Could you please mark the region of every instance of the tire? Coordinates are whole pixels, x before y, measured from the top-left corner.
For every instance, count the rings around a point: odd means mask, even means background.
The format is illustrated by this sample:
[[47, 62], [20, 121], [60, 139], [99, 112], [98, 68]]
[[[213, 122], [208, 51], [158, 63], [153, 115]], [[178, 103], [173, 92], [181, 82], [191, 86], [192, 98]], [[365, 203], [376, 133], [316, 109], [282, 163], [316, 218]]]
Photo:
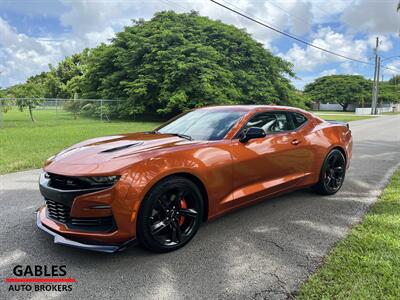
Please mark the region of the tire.
[[337, 149], [333, 149], [329, 153], [325, 159], [320, 172], [319, 182], [313, 187], [314, 191], [319, 194], [324, 195], [332, 195], [339, 191], [344, 181], [346, 169], [346, 160], [341, 151]]
[[197, 232], [203, 218], [204, 205], [202, 195], [198, 187], [190, 180], [183, 177], [171, 176], [157, 183], [148, 193], [145, 197], [140, 208], [137, 221], [137, 234], [139, 242], [148, 249], [155, 252], [167, 252], [176, 250], [188, 243], [194, 236]]

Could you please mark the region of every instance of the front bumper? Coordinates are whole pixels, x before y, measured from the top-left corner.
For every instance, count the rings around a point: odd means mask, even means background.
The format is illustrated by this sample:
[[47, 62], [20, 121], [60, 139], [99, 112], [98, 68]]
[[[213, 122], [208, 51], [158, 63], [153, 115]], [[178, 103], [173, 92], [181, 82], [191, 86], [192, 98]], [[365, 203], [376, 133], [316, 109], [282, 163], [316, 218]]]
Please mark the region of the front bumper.
[[109, 245], [87, 244], [75, 241], [68, 239], [57, 233], [44, 226], [41, 221], [40, 216], [40, 212], [37, 213], [36, 221], [37, 227], [54, 237], [54, 243], [57, 244], [64, 245], [76, 248], [94, 251], [100, 252], [111, 253], [121, 251], [130, 246], [136, 245], [136, 240], [131, 240], [120, 245]]
[[50, 184], [50, 180], [42, 174], [39, 179], [39, 183], [40, 191], [46, 201], [46, 205], [39, 209], [37, 219], [37, 226], [54, 237], [54, 242], [56, 243], [83, 249], [110, 253], [119, 251], [135, 243], [136, 233], [136, 210], [133, 206], [135, 199], [127, 196], [130, 186], [130, 179], [123, 175], [119, 182], [110, 188], [98, 189], [64, 189], [56, 188]]

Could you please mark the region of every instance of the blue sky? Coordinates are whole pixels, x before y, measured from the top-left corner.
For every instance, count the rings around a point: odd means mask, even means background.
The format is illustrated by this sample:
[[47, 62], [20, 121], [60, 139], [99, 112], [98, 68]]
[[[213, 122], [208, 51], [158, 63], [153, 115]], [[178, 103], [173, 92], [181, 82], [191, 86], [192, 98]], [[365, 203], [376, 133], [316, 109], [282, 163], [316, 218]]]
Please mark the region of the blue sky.
[[[369, 78], [373, 76], [373, 66], [351, 62], [298, 43], [231, 13], [206, 0], [187, 1], [181, 0], [117, 0], [113, 1], [97, 0], [0, 0], [0, 87], [5, 87], [25, 81], [29, 76], [48, 70], [48, 64], [56, 64], [66, 56], [79, 52], [86, 47], [94, 47], [102, 42], [106, 42], [127, 25], [131, 24], [131, 19], [143, 18], [148, 20], [156, 11], [169, 10], [180, 12], [195, 10], [202, 15], [244, 28], [274, 53], [293, 63], [298, 79], [292, 80], [296, 87], [300, 88], [320, 76], [332, 74], [361, 74]], [[386, 58], [400, 55], [400, 14], [396, 14], [397, 0], [336, 0], [332, 1], [312, 0], [220, 0], [221, 3], [234, 6], [263, 21], [268, 24], [322, 47], [341, 54], [373, 63], [373, 49], [376, 35], [382, 40], [379, 52], [381, 56]], [[400, 70], [400, 57], [396, 57], [383, 62], [387, 67]], [[398, 72], [391, 70], [383, 70], [383, 75], [386, 80]]]

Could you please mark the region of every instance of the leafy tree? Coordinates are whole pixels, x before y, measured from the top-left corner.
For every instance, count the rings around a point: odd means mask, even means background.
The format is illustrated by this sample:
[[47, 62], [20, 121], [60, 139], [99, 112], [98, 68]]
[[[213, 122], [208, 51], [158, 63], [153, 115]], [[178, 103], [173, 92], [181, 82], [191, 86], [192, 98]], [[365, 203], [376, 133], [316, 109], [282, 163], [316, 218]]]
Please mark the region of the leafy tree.
[[[219, 104], [285, 104], [304, 106], [305, 98], [298, 95], [288, 79], [294, 76], [291, 64], [273, 55], [244, 31], [218, 21], [213, 21], [206, 17], [201, 17], [196, 13], [177, 14], [173, 12], [162, 12], [156, 14], [150, 21], [136, 20], [133, 26], [128, 26], [113, 39], [109, 45], [103, 44], [89, 52], [87, 64], [80, 86], [83, 98], [101, 98], [124, 99], [123, 104], [118, 105], [117, 114], [122, 117], [129, 117], [146, 112], [156, 112], [163, 115], [176, 113], [194, 107]], [[110, 108], [111, 113], [116, 109]]]
[[304, 91], [314, 102], [322, 102], [337, 103], [341, 105], [344, 111], [346, 111], [349, 104], [363, 103], [366, 99], [367, 101], [371, 98], [372, 82], [359, 75], [330, 75], [318, 78], [313, 82], [305, 86]]
[[43, 102], [47, 92], [47, 88], [48, 73], [44, 72], [39, 74], [28, 78], [27, 83], [15, 85], [7, 89], [5, 95], [8, 98], [16, 98], [15, 103], [22, 112], [24, 108], [28, 108], [29, 114], [32, 122], [36, 122], [33, 115], [33, 109], [38, 105]]
[[[5, 113], [12, 109], [13, 104], [14, 104], [12, 99], [10, 99], [7, 97], [8, 93], [8, 90], [6, 89], [1, 89], [0, 87], [0, 115], [2, 112]], [[1, 119], [1, 115], [0, 117]]]
[[380, 86], [380, 90], [381, 92], [379, 96], [380, 96], [382, 101], [392, 102], [396, 102], [399, 103], [400, 101], [400, 75], [395, 75], [386, 83], [387, 82], [382, 82]]
[[82, 53], [73, 55], [69, 57], [67, 57], [62, 61], [55, 67], [50, 65], [50, 72], [48, 72], [47, 80], [47, 89], [48, 93], [47, 96], [53, 98], [67, 98], [71, 99], [79, 95], [80, 91], [79, 84], [82, 79], [89, 50], [85, 49]]
[[379, 102], [396, 103], [400, 102], [400, 85], [395, 85], [390, 83], [390, 81], [388, 82], [381, 82], [379, 85], [379, 89], [378, 100]]
[[392, 78], [387, 82], [393, 85], [400, 85], [400, 75], [396, 75], [392, 77]]
[[[289, 62], [274, 56], [244, 30], [199, 15], [195, 12], [180, 14], [169, 11], [157, 13], [150, 21], [138, 20], [134, 21], [132, 26], [128, 26], [107, 44], [102, 44], [93, 49], [86, 49], [81, 53], [67, 57], [56, 66], [49, 65], [50, 70], [37, 76], [23, 85], [10, 89], [21, 97], [31, 97], [35, 94], [49, 98], [75, 98], [97, 99], [101, 98], [121, 100], [100, 106], [100, 112], [106, 112], [108, 116], [120, 118], [133, 118], [139, 114], [157, 114], [163, 116], [174, 114], [194, 107], [223, 104], [278, 104], [304, 107], [308, 102], [308, 96], [298, 93], [290, 82], [295, 75]], [[77, 103], [71, 100], [65, 107], [77, 116], [81, 111], [87, 114], [97, 115], [99, 111], [98, 105], [87, 102]], [[20, 107], [32, 108], [35, 104], [22, 103]]]

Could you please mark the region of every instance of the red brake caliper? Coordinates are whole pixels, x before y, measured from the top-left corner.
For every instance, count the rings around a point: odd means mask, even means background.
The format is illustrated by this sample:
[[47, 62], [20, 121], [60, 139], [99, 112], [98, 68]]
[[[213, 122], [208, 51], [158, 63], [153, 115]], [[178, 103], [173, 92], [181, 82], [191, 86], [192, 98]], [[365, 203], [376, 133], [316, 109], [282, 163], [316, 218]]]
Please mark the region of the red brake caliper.
[[[186, 202], [184, 198], [182, 198], [181, 201], [181, 208], [187, 208]], [[182, 225], [184, 222], [185, 218], [184, 216], [180, 216], [179, 223], [179, 225]]]

